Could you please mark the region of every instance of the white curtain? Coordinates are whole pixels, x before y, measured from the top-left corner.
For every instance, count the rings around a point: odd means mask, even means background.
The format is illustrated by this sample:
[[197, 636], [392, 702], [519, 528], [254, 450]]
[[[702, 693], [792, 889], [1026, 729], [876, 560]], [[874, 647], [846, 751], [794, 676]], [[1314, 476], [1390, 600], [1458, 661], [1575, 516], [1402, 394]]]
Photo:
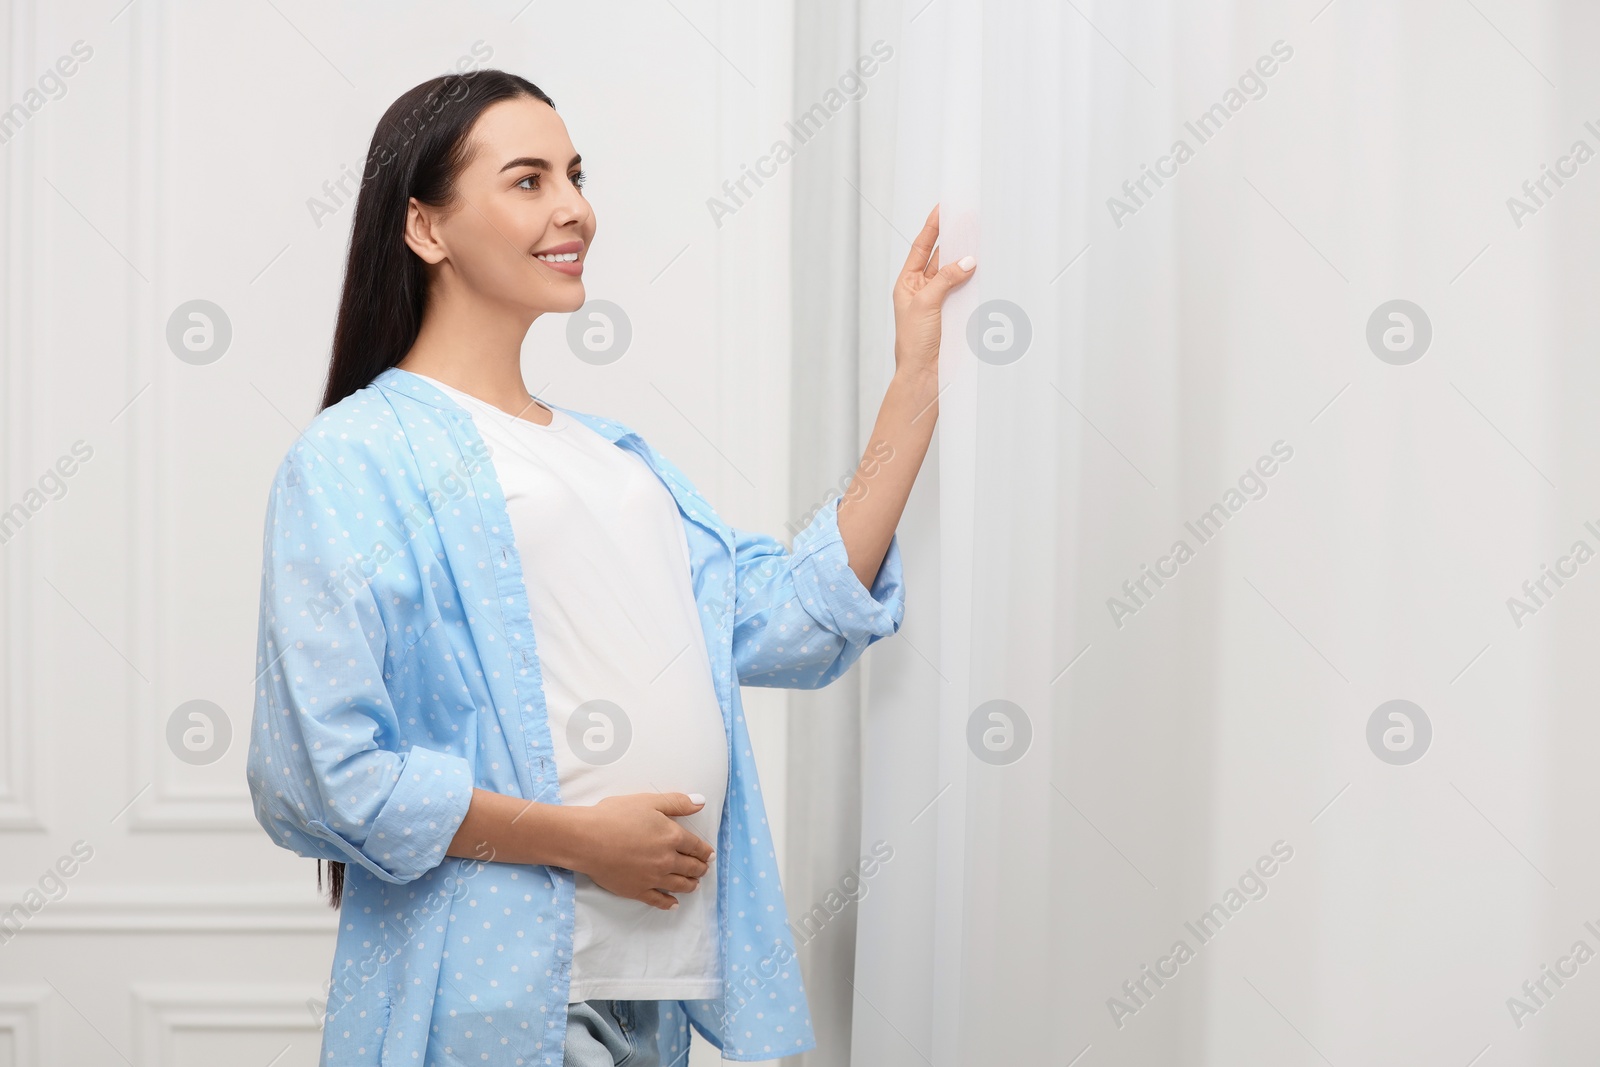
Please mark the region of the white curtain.
[[[790, 514], [808, 516], [830, 491], [837, 494], [860, 458], [857, 332], [859, 328], [861, 275], [855, 254], [863, 209], [854, 188], [860, 177], [861, 102], [885, 90], [886, 68], [858, 81], [861, 100], [844, 104], [829, 120], [827, 131], [807, 142], [792, 163], [792, 366], [790, 380]], [[845, 879], [859, 867], [861, 671], [823, 690], [790, 693], [786, 751], [787, 829], [783, 881], [818, 1045], [814, 1051], [785, 1061], [810, 1067], [844, 1067], [849, 1064], [856, 911]], [[799, 114], [838, 85], [871, 45], [859, 39], [855, 0], [812, 0], [795, 5], [795, 114]]]
[[801, 264], [835, 260], [841, 217], [859, 226], [859, 435], [891, 372], [889, 285], [930, 205], [943, 202], [945, 260], [974, 253], [978, 275], [946, 305], [939, 437], [901, 528], [910, 606], [903, 633], [869, 655], [861, 719], [861, 854], [888, 846], [859, 903], [852, 974], [807, 966], [809, 989], [849, 983], [850, 1048], [823, 1024], [811, 1062], [881, 1064], [1572, 1063], [1582, 1056], [1600, 985], [1574, 944], [1600, 949], [1594, 826], [1592, 635], [1600, 589], [1572, 546], [1600, 549], [1600, 502], [1591, 491], [1600, 451], [1590, 417], [1599, 164], [1574, 158], [1576, 140], [1600, 150], [1591, 45], [1600, 15], [1577, 2], [1424, 4], [916, 0], [854, 9], [857, 48], [886, 39], [896, 55], [859, 105], [859, 158], [796, 179], [832, 183], [795, 235]]

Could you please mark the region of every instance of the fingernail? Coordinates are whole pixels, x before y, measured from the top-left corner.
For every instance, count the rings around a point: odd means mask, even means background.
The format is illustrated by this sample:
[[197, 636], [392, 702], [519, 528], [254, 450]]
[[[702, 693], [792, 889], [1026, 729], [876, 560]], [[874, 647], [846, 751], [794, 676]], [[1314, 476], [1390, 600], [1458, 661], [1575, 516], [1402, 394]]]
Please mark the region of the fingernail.
[[958, 261], [958, 265], [964, 270], [970, 271], [975, 265], [975, 258], [969, 255], [963, 257]]
[[703, 795], [696, 793], [691, 793], [687, 795], [693, 804], [705, 804], [705, 798]]
[[674, 900], [672, 904], [670, 905], [668, 910], [676, 909], [679, 905], [679, 901]]

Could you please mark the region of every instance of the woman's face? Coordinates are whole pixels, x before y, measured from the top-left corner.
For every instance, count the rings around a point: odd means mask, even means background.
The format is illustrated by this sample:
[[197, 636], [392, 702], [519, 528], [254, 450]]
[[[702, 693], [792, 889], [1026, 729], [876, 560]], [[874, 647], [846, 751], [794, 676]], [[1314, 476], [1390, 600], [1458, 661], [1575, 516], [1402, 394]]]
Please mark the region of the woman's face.
[[[541, 313], [576, 311], [586, 300], [581, 273], [595, 232], [596, 217], [580, 189], [582, 177], [578, 157], [563, 122], [552, 107], [534, 98], [518, 97], [494, 103], [479, 116], [469, 136], [473, 155], [456, 181], [456, 201], [446, 213], [414, 201], [407, 227], [407, 242], [434, 267], [434, 285], [441, 270], [451, 273], [446, 285], [464, 287], [478, 297], [516, 309], [530, 319]], [[430, 224], [418, 230], [417, 211], [425, 212]]]

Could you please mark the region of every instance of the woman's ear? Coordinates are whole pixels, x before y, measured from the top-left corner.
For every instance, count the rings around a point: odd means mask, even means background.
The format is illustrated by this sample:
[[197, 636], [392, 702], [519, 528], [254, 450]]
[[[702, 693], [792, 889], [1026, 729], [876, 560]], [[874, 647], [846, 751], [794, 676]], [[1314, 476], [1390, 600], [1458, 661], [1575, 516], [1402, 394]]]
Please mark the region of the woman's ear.
[[431, 208], [420, 203], [414, 196], [409, 199], [404, 235], [406, 243], [426, 263], [433, 265], [443, 260], [446, 255], [446, 249], [436, 229], [437, 215]]

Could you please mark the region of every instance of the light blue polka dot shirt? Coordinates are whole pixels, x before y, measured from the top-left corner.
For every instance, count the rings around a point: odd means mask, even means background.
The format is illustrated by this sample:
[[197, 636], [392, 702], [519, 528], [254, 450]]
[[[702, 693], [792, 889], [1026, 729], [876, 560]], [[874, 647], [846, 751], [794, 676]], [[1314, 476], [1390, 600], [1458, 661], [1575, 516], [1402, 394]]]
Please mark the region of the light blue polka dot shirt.
[[[391, 367], [370, 385], [318, 414], [282, 460], [271, 485], [265, 525], [256, 693], [246, 772], [257, 819], [277, 844], [303, 855], [347, 864], [324, 1022], [321, 1063], [327, 1066], [561, 1065], [563, 1059], [573, 934], [574, 875], [566, 869], [446, 857], [475, 787], [552, 804], [561, 801], [523, 572], [501, 488], [469, 413], [422, 377]], [[612, 421], [568, 411], [617, 445], [641, 455], [673, 493], [685, 522], [695, 591], [729, 748], [729, 782], [716, 848], [723, 997], [662, 1003], [660, 1045], [663, 1065], [685, 1064], [691, 1024], [729, 1060], [763, 1060], [816, 1047], [738, 687], [816, 688], [838, 679], [875, 640], [898, 631], [904, 612], [901, 558], [893, 540], [870, 591], [849, 570], [832, 503], [821, 509], [789, 550], [771, 537], [730, 529], [677, 469], [629, 429]]]

